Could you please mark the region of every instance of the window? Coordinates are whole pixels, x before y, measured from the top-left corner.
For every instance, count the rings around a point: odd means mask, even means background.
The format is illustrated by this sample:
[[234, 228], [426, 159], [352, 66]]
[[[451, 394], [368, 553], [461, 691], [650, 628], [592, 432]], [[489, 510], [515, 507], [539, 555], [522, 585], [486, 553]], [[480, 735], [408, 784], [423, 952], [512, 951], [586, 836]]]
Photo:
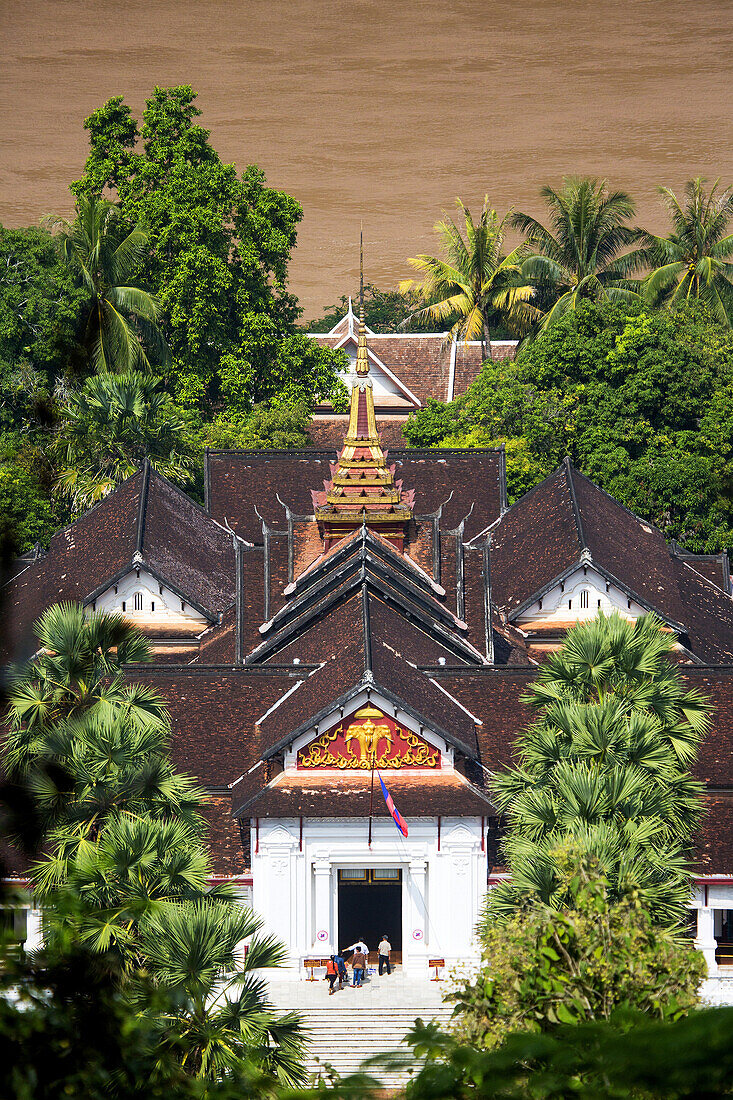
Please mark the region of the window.
[[143, 596], [141, 592], [134, 593], [134, 611], [141, 611], [143, 608]]
[[581, 609], [586, 609], [589, 605], [589, 595], [588, 590], [582, 590], [580, 594], [580, 605]]
[[181, 604], [181, 611], [185, 611], [186, 605], [184, 601], [182, 601]]
[[601, 599], [599, 598], [597, 602], [598, 609], [599, 608], [601, 608]]
[[122, 601], [122, 611], [125, 612], [126, 610], [126, 602], [124, 601]]
[[569, 599], [568, 602], [568, 609], [571, 610], [572, 610], [572, 599]]
[[541, 611], [543, 607], [543, 601], [540, 599], [538, 602], [538, 610], [540, 610]]
[[631, 600], [629, 599], [627, 599], [627, 608], [630, 609], [631, 607]]
[[151, 601], [151, 612], [154, 612], [155, 610], [155, 602], [153, 601]]

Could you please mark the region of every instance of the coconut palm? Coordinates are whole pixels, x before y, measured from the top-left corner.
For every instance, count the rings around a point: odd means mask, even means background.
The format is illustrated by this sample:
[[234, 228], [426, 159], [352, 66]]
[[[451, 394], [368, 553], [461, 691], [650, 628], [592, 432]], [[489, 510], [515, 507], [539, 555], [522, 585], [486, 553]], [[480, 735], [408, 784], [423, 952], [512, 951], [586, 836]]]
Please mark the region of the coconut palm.
[[718, 189], [720, 180], [715, 180], [708, 194], [705, 189], [706, 179], [698, 178], [686, 182], [684, 201], [680, 201], [672, 190], [663, 186], [659, 190], [672, 222], [672, 231], [668, 237], [661, 237], [645, 232], [637, 258], [639, 266], [652, 269], [644, 282], [644, 295], [651, 305], [667, 304], [675, 306], [691, 299], [701, 299], [722, 323], [729, 327], [733, 326], [733, 234], [727, 232], [733, 212], [733, 188]]
[[419, 318], [429, 318], [436, 322], [451, 321], [450, 337], [455, 340], [481, 340], [483, 358], [486, 358], [486, 343], [491, 347], [490, 320], [498, 315], [511, 330], [522, 331], [537, 318], [531, 302], [534, 292], [533, 287], [523, 278], [521, 264], [526, 250], [523, 245], [506, 255], [502, 254], [506, 230], [511, 214], [501, 217], [489, 206], [487, 195], [477, 224], [460, 198], [456, 200], [465, 222], [465, 237], [452, 219], [446, 216], [434, 226], [443, 250], [443, 258], [424, 254], [407, 260], [409, 264], [424, 275], [421, 281], [404, 280], [399, 287], [401, 293], [417, 293], [427, 304], [410, 315]]
[[[273, 1073], [283, 1084], [293, 1086], [303, 1083], [303, 1039], [300, 1021], [295, 1014], [278, 1015], [267, 999], [266, 982], [259, 972], [282, 965], [287, 951], [273, 936], [261, 936], [262, 921], [248, 909], [238, 909], [224, 903], [197, 902], [166, 905], [146, 923], [140, 941], [146, 960], [146, 969], [154, 982], [178, 995], [173, 1009], [158, 1021], [167, 1041], [174, 1043], [188, 1072], [202, 1078], [219, 1079], [231, 1073], [245, 1059]], [[248, 941], [243, 961], [240, 957], [243, 941]]]
[[542, 665], [527, 701], [541, 713], [539, 719], [518, 740], [516, 765], [494, 778], [495, 805], [507, 816], [508, 828], [503, 848], [512, 881], [492, 892], [485, 920], [492, 921], [534, 898], [558, 907], [565, 901], [555, 854], [568, 841], [599, 860], [616, 897], [636, 888], [659, 923], [673, 925], [681, 918], [690, 898], [689, 850], [692, 832], [699, 818], [701, 788], [688, 771], [709, 724], [708, 705], [698, 693], [686, 690], [678, 673], [668, 660], [673, 643], [652, 615], [630, 624], [619, 616], [599, 617], [568, 632], [563, 647]]
[[541, 194], [549, 208], [550, 220], [548, 228], [528, 213], [515, 213], [511, 224], [526, 234], [526, 248], [533, 253], [522, 264], [522, 277], [537, 284], [540, 300], [545, 299], [548, 304], [537, 326], [541, 332], [586, 299], [631, 300], [639, 296], [627, 278], [632, 268], [620, 251], [638, 241], [640, 231], [626, 224], [635, 212], [635, 203], [625, 191], [609, 192], [606, 180], [572, 177], [565, 177], [561, 188], [542, 187]]
[[119, 484], [138, 470], [147, 459], [154, 468], [180, 484], [191, 480], [194, 463], [193, 446], [187, 435], [187, 425], [176, 409], [170, 397], [161, 390], [159, 381], [137, 372], [121, 375], [100, 375], [89, 378], [80, 391], [70, 393], [60, 410], [60, 419], [49, 450], [59, 467], [54, 491], [70, 500], [76, 515], [107, 495]]
[[164, 356], [165, 348], [157, 323], [160, 313], [156, 298], [137, 283], [134, 274], [148, 247], [148, 235], [139, 223], [131, 231], [124, 225], [117, 207], [109, 201], [92, 195], [78, 197], [75, 220], [71, 221], [49, 214], [44, 220], [49, 228], [58, 230], [56, 238], [60, 255], [67, 263], [89, 295], [89, 302], [82, 339], [94, 371], [126, 371], [136, 366], [150, 366], [140, 334]]

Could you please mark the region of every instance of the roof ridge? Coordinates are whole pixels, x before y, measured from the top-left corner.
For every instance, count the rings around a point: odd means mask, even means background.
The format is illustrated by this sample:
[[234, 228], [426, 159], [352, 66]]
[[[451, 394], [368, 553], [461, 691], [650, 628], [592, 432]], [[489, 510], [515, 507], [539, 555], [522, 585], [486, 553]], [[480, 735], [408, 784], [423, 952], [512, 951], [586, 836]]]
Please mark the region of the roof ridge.
[[149, 486], [151, 465], [149, 457], [146, 457], [143, 467], [143, 472], [138, 511], [136, 533], [136, 543], [135, 550], [139, 555], [142, 551], [144, 536], [145, 522], [147, 510], [147, 503], [149, 492]]
[[564, 457], [563, 466], [565, 470], [567, 483], [570, 494], [573, 514], [581, 550], [585, 549], [589, 549], [584, 530], [582, 519], [573, 481], [573, 477], [574, 469], [569, 455]]

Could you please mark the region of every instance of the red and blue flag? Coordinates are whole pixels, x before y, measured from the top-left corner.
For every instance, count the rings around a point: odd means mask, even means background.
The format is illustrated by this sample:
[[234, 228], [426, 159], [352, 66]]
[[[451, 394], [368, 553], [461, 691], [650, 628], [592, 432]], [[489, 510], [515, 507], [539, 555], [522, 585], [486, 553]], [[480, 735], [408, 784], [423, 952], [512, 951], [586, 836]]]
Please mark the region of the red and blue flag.
[[379, 779], [383, 795], [388, 809], [398, 829], [404, 837], [408, 837], [408, 828], [406, 823], [395, 806], [394, 802], [380, 775]]

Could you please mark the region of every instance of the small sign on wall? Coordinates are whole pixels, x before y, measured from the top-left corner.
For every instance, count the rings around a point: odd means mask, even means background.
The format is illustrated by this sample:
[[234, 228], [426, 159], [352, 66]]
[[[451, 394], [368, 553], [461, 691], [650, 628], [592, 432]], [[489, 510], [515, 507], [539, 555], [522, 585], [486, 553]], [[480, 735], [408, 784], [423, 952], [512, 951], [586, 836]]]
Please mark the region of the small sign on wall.
[[316, 939], [320, 942], [324, 942], [328, 940], [328, 932], [325, 930], [318, 930]]
[[422, 941], [424, 937], [424, 933], [422, 929], [418, 928], [413, 930], [412, 936], [414, 941]]

